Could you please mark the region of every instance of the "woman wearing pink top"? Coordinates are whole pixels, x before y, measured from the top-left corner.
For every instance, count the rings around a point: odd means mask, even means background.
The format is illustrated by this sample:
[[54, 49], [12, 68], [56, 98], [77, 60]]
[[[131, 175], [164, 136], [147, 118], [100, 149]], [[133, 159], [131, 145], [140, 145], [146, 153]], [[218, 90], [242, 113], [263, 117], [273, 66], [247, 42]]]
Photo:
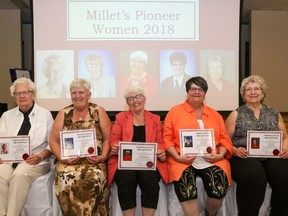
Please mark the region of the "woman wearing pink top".
[[[116, 119], [111, 131], [110, 140], [111, 156], [108, 161], [108, 185], [110, 185], [114, 180], [118, 189], [118, 196], [120, 205], [124, 216], [135, 216], [136, 204], [136, 189], [139, 184], [141, 191], [141, 206], [143, 215], [148, 216], [154, 216], [157, 207], [160, 189], [159, 184], [161, 178], [165, 184], [168, 180], [165, 148], [163, 142], [162, 125], [159, 116], [153, 114], [145, 109], [146, 98], [144, 90], [142, 88], [135, 86], [130, 86], [125, 92], [124, 96], [130, 111], [121, 112], [116, 115]], [[118, 159], [119, 143], [120, 141], [135, 142], [150, 142], [157, 143], [158, 147], [157, 154], [157, 170], [118, 170]]]

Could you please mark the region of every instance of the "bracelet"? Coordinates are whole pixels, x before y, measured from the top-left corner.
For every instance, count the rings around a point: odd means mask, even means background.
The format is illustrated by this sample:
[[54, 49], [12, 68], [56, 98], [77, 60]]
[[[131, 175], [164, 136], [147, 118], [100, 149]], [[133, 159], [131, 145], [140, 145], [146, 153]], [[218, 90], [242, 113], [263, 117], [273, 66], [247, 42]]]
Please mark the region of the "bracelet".
[[44, 158], [39, 152], [38, 156], [40, 156], [42, 162], [44, 159]]

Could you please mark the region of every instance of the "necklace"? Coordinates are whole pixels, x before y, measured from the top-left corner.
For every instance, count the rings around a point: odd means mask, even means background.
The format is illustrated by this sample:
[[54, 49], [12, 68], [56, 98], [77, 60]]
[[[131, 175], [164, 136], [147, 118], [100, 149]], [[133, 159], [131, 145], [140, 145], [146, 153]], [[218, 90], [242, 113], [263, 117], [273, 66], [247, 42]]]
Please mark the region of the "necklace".
[[77, 121], [81, 121], [85, 120], [87, 113], [88, 112], [83, 111], [85, 112], [74, 112], [73, 116], [74, 114], [74, 119]]

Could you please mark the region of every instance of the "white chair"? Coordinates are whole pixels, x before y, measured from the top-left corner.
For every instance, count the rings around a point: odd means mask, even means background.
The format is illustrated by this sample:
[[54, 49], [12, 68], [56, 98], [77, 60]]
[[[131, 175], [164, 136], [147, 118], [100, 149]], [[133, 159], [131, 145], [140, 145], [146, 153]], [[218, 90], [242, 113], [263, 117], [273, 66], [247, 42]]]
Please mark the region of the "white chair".
[[54, 174], [54, 169], [51, 169], [48, 173], [38, 178], [33, 182], [31, 187], [24, 207], [21, 213], [21, 216], [49, 216], [53, 215], [53, 196], [52, 189], [54, 182], [55, 172]]
[[[159, 184], [160, 187], [158, 204], [157, 209], [155, 213], [155, 216], [168, 216], [167, 199], [167, 193], [166, 186], [161, 180]], [[118, 198], [118, 192], [116, 183], [114, 182], [111, 187], [110, 206], [110, 216], [123, 216], [122, 212]], [[140, 216], [142, 215], [141, 208], [141, 192], [139, 187], [138, 185], [136, 194], [137, 198], [136, 199], [137, 203], [136, 212], [136, 216]]]
[[259, 216], [266, 216], [270, 215], [270, 206], [271, 208], [270, 204], [271, 198], [272, 188], [269, 186], [271, 185], [267, 185], [266, 191], [265, 194], [265, 198], [259, 212]]
[[58, 203], [54, 190], [54, 182], [55, 178], [54, 159], [56, 159], [52, 156], [50, 159], [51, 164], [51, 168], [49, 172], [46, 174], [38, 178], [33, 182], [31, 187], [24, 207], [20, 215], [21, 216], [61, 216], [61, 212]]
[[61, 208], [60, 207], [58, 200], [55, 194], [55, 186], [54, 184], [52, 189], [53, 197], [53, 205], [52, 203], [53, 209], [53, 216], [62, 216]]
[[[223, 201], [223, 202], [222, 206], [219, 211], [218, 216], [237, 216], [238, 208], [237, 210], [236, 195], [236, 190], [237, 184], [233, 181]], [[175, 192], [173, 184], [169, 184], [167, 187], [168, 201], [168, 208], [169, 216], [184, 216], [182, 209]], [[203, 216], [205, 215], [205, 205], [207, 197], [201, 178], [198, 177], [196, 180], [198, 197], [198, 203], [200, 215]], [[272, 191], [269, 185], [267, 187], [264, 201], [261, 207], [259, 212], [259, 216], [268, 216], [270, 211], [270, 203], [271, 191]]]
[[[232, 183], [229, 189], [225, 198], [225, 209], [227, 214], [225, 215], [234, 215], [236, 216], [238, 212], [237, 204], [236, 199], [236, 189], [237, 185], [233, 180]], [[259, 211], [259, 216], [268, 216], [270, 212], [270, 206], [271, 194], [272, 190], [268, 183], [266, 188], [265, 197], [262, 205]]]

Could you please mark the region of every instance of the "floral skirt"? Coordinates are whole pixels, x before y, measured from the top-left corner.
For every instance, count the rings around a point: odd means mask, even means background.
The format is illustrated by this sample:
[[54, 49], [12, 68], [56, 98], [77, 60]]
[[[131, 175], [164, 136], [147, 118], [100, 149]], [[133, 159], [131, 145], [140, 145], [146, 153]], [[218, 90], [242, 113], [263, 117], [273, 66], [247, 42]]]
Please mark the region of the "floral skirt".
[[76, 165], [71, 165], [63, 164], [58, 161], [55, 166], [56, 173], [55, 186], [56, 195], [58, 199], [61, 209], [63, 216], [108, 216], [109, 206], [109, 190], [106, 185], [107, 173], [107, 167], [106, 163], [96, 164], [90, 164], [86, 159], [82, 159], [80, 163]]

